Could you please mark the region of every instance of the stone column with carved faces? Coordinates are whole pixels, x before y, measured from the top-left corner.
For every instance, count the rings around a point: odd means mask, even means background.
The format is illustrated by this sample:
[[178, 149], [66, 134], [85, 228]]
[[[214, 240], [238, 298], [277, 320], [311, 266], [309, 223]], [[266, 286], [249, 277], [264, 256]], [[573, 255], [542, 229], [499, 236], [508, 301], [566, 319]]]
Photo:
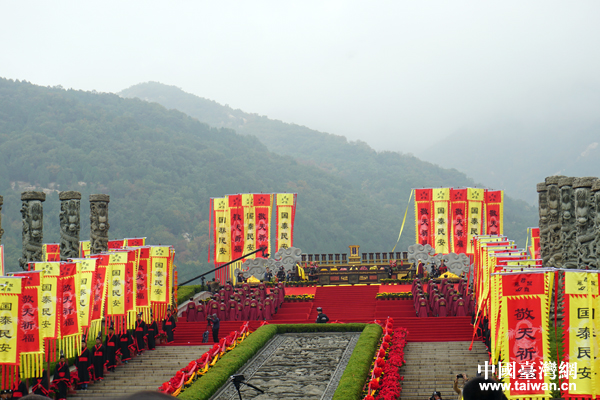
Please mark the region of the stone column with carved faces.
[[594, 193], [592, 193], [591, 189], [597, 178], [591, 177], [582, 177], [574, 179], [573, 187], [575, 191], [575, 206], [577, 230], [578, 268], [583, 269], [587, 267], [591, 269], [597, 269], [597, 264], [594, 246], [596, 237], [595, 226], [596, 210]]
[[561, 233], [560, 210], [561, 199], [560, 190], [558, 184], [560, 178], [566, 178], [563, 176], [549, 176], [545, 180], [547, 190], [548, 208], [548, 232], [547, 236], [548, 244], [548, 252], [547, 257], [544, 257], [544, 264], [548, 267], [560, 268], [562, 265], [562, 250]]
[[541, 256], [544, 261], [544, 265], [545, 265], [550, 256], [549, 249], [548, 232], [549, 218], [548, 201], [547, 192], [547, 188], [545, 183], [538, 183], [537, 186], [539, 210], [539, 219], [540, 241], [540, 248]]
[[22, 269], [26, 270], [29, 263], [42, 261], [43, 227], [43, 203], [46, 198], [46, 194], [42, 192], [30, 191], [21, 193], [22, 206], [21, 210], [23, 227], [22, 238], [22, 256], [19, 260], [19, 264]]
[[576, 269], [578, 261], [577, 244], [577, 229], [575, 211], [575, 203], [573, 185], [575, 178], [569, 177], [559, 179], [558, 183], [561, 198], [560, 207], [561, 236], [562, 256], [562, 267], [569, 269]]
[[59, 193], [59, 198], [61, 202], [61, 208], [59, 216], [60, 226], [60, 249], [61, 261], [65, 261], [70, 258], [79, 258], [79, 252], [80, 217], [80, 209], [81, 193], [74, 191], [64, 191]]
[[0, 195], [0, 243], [1, 245], [1, 240], [4, 233], [4, 231], [2, 228], [2, 214], [1, 214], [3, 202], [3, 196]]
[[108, 204], [110, 200], [109, 195], [103, 194], [93, 194], [89, 196], [90, 206], [90, 253], [95, 254], [108, 251], [108, 233], [109, 229], [108, 216]]

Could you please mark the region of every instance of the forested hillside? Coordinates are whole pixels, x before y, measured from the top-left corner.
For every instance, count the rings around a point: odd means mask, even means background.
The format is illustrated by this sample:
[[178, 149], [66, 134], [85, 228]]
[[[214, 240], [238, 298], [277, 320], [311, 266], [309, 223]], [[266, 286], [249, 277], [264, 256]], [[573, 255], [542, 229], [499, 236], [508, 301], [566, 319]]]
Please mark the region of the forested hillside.
[[[321, 169], [342, 178], [373, 201], [377, 208], [385, 210], [391, 217], [390, 223], [397, 224], [399, 215], [403, 214], [411, 188], [426, 187], [437, 187], [482, 186], [455, 169], [446, 169], [409, 155], [395, 152], [377, 152], [363, 142], [349, 142], [345, 137], [316, 131], [306, 127], [282, 122], [231, 108], [186, 92], [176, 87], [154, 82], [149, 82], [136, 85], [122, 91], [120, 95], [129, 98], [138, 98], [151, 102], [156, 102], [170, 109], [176, 109], [212, 126], [231, 128], [242, 134], [255, 136], [272, 152], [293, 157], [302, 163], [317, 166]], [[526, 240], [526, 227], [538, 225], [537, 210], [526, 203], [507, 196], [505, 200], [505, 234], [515, 239], [524, 247]], [[512, 170], [510, 174], [502, 174], [504, 182], [521, 181], [521, 173]], [[402, 237], [414, 241], [414, 227], [410, 223]], [[535, 184], [528, 189], [535, 194]], [[468, 158], [460, 157], [465, 163]], [[495, 190], [504, 188], [496, 185]]]
[[[44, 242], [57, 242], [59, 237], [58, 215], [59, 209], [58, 190], [78, 190], [83, 193], [81, 239], [89, 239], [89, 204], [86, 197], [91, 193], [108, 193], [111, 197], [109, 209], [111, 238], [147, 236], [149, 243], [173, 244], [177, 250], [176, 262], [184, 279], [207, 268], [206, 255], [208, 244], [208, 214], [209, 198], [235, 193], [252, 192], [298, 192], [295, 245], [308, 252], [346, 252], [348, 244], [360, 244], [365, 251], [390, 251], [396, 240], [407, 196], [398, 196], [395, 207], [390, 207], [343, 179], [314, 166], [299, 164], [292, 157], [271, 152], [253, 136], [235, 134], [234, 130], [210, 127], [180, 112], [136, 99], [125, 99], [113, 94], [103, 94], [37, 86], [29, 83], [0, 79], [0, 192], [4, 197], [2, 225], [6, 232], [2, 240], [6, 250], [7, 270], [16, 270], [21, 245], [20, 192], [30, 187], [55, 190], [45, 201]], [[410, 225], [401, 245], [404, 249], [413, 239]]]

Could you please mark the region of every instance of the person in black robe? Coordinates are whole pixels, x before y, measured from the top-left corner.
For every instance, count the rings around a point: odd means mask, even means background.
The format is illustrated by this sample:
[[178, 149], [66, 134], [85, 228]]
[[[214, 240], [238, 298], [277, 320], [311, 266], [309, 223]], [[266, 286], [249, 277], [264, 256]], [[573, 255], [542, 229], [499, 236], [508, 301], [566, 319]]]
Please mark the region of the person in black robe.
[[111, 325], [109, 328], [109, 331], [105, 338], [105, 343], [107, 363], [107, 371], [114, 372], [116, 364], [116, 357], [120, 344], [118, 340], [118, 335], [115, 335], [114, 330], [114, 326]]
[[87, 390], [88, 383], [90, 382], [90, 376], [89, 371], [91, 363], [90, 351], [87, 347], [85, 336], [82, 342], [82, 348], [80, 354], [76, 356], [75, 361], [75, 365], [77, 368], [79, 380], [79, 390]]
[[104, 373], [104, 369], [106, 362], [106, 353], [105, 348], [102, 344], [100, 333], [96, 339], [96, 344], [92, 350], [93, 354], [92, 361], [94, 369], [94, 380], [103, 380]]
[[24, 396], [28, 395], [28, 391], [27, 386], [25, 382], [20, 380], [20, 376], [18, 374], [16, 379], [13, 384], [12, 394], [12, 398], [19, 399]]
[[120, 346], [121, 362], [127, 364], [131, 357], [131, 353], [130, 349], [133, 343], [133, 338], [128, 330], [124, 330], [124, 331], [120, 336]]
[[173, 333], [176, 326], [175, 318], [174, 317], [169, 310], [165, 319], [163, 322], [163, 330], [166, 332], [167, 336], [167, 344], [172, 343], [174, 340], [174, 335]]
[[151, 322], [152, 321], [148, 327], [148, 333], [147, 337], [148, 347], [149, 350], [155, 350], [156, 336], [160, 335], [159, 334], [159, 330], [157, 322], [154, 319], [152, 313], [150, 314], [151, 318]]
[[38, 395], [48, 397], [50, 392], [49, 391], [49, 382], [48, 371], [44, 370], [41, 377], [34, 378], [33, 380], [32, 393]]
[[145, 347], [144, 337], [147, 333], [146, 327], [146, 323], [142, 319], [142, 313], [140, 312], [137, 317], [135, 330], [136, 346], [137, 356], [141, 355]]
[[53, 382], [58, 388], [57, 400], [66, 400], [68, 388], [71, 380], [69, 366], [64, 355], [61, 350], [59, 363], [56, 365], [55, 369]]

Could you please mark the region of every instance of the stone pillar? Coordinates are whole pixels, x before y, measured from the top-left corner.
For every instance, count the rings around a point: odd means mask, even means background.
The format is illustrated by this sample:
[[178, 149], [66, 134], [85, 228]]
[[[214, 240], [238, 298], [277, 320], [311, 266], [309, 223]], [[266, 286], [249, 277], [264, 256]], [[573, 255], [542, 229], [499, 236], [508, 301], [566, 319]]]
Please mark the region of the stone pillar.
[[593, 184], [591, 189], [594, 196], [594, 204], [596, 213], [595, 216], [595, 220], [594, 224], [596, 234], [595, 243], [596, 268], [600, 270], [600, 179], [597, 179]]
[[80, 207], [81, 193], [74, 191], [65, 191], [59, 193], [59, 198], [61, 202], [61, 210], [59, 215], [60, 225], [60, 249], [61, 261], [65, 261], [70, 258], [79, 258], [79, 244], [80, 222]]
[[545, 183], [538, 183], [537, 186], [538, 197], [539, 211], [539, 219], [540, 241], [540, 250], [543, 261], [544, 267], [549, 260], [548, 237], [548, 224], [549, 220], [548, 209], [547, 188]]
[[[546, 189], [547, 187], [548, 211], [548, 234], [547, 238], [548, 242], [548, 261], [544, 263], [546, 267], [560, 268], [562, 265], [562, 249], [561, 234], [560, 211], [561, 198], [560, 191], [558, 184], [560, 178], [566, 178], [563, 176], [550, 176], [545, 179]], [[544, 257], [544, 261], [546, 261], [546, 257]]]
[[22, 269], [26, 270], [29, 263], [42, 261], [43, 225], [43, 203], [46, 198], [46, 194], [42, 192], [29, 191], [21, 193], [22, 206], [21, 211], [23, 224], [22, 241], [22, 258], [19, 259], [19, 264]]
[[597, 269], [596, 257], [594, 246], [596, 236], [594, 226], [596, 214], [595, 209], [595, 199], [591, 189], [596, 178], [590, 177], [583, 177], [574, 179], [573, 187], [575, 191], [575, 207], [577, 226], [577, 232], [578, 266], [579, 270], [588, 267], [592, 269]]
[[109, 195], [103, 194], [94, 194], [89, 196], [90, 206], [90, 227], [91, 231], [90, 236], [90, 253], [95, 254], [108, 251], [108, 232], [109, 228], [108, 217], [108, 204], [110, 200]]
[[573, 185], [575, 178], [567, 177], [559, 179], [558, 184], [560, 191], [561, 198], [560, 209], [561, 234], [562, 254], [562, 267], [569, 269], [576, 269], [578, 257], [577, 254], [577, 243], [576, 239], [577, 229], [575, 211], [575, 203]]
[[1, 214], [3, 202], [3, 196], [0, 195], [0, 243], [1, 245], [1, 240], [4, 233], [4, 231], [2, 228], [2, 214]]

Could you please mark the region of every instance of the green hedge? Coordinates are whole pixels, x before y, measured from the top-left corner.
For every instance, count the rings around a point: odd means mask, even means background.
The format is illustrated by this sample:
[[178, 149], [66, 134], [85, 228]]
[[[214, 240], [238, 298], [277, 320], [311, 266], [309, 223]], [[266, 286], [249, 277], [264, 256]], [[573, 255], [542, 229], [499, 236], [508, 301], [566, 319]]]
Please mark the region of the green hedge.
[[260, 350], [275, 334], [292, 333], [317, 332], [362, 332], [345, 372], [335, 393], [334, 399], [342, 399], [346, 400], [359, 399], [371, 365], [378, 341], [383, 329], [377, 324], [283, 324], [281, 325], [266, 325], [257, 329], [233, 350], [227, 353], [202, 377], [195, 382], [177, 397], [184, 400], [208, 400], [223, 385], [227, 383], [230, 376], [234, 374]]
[[191, 297], [197, 293], [208, 290], [208, 287], [205, 285], [187, 285], [178, 287], [177, 292], [177, 304], [179, 305], [186, 301]]
[[381, 326], [377, 324], [369, 324], [363, 330], [358, 341], [347, 366], [341, 378], [337, 389], [333, 396], [333, 400], [357, 400], [362, 399], [363, 387], [368, 377], [377, 347], [378, 343], [383, 331]]

